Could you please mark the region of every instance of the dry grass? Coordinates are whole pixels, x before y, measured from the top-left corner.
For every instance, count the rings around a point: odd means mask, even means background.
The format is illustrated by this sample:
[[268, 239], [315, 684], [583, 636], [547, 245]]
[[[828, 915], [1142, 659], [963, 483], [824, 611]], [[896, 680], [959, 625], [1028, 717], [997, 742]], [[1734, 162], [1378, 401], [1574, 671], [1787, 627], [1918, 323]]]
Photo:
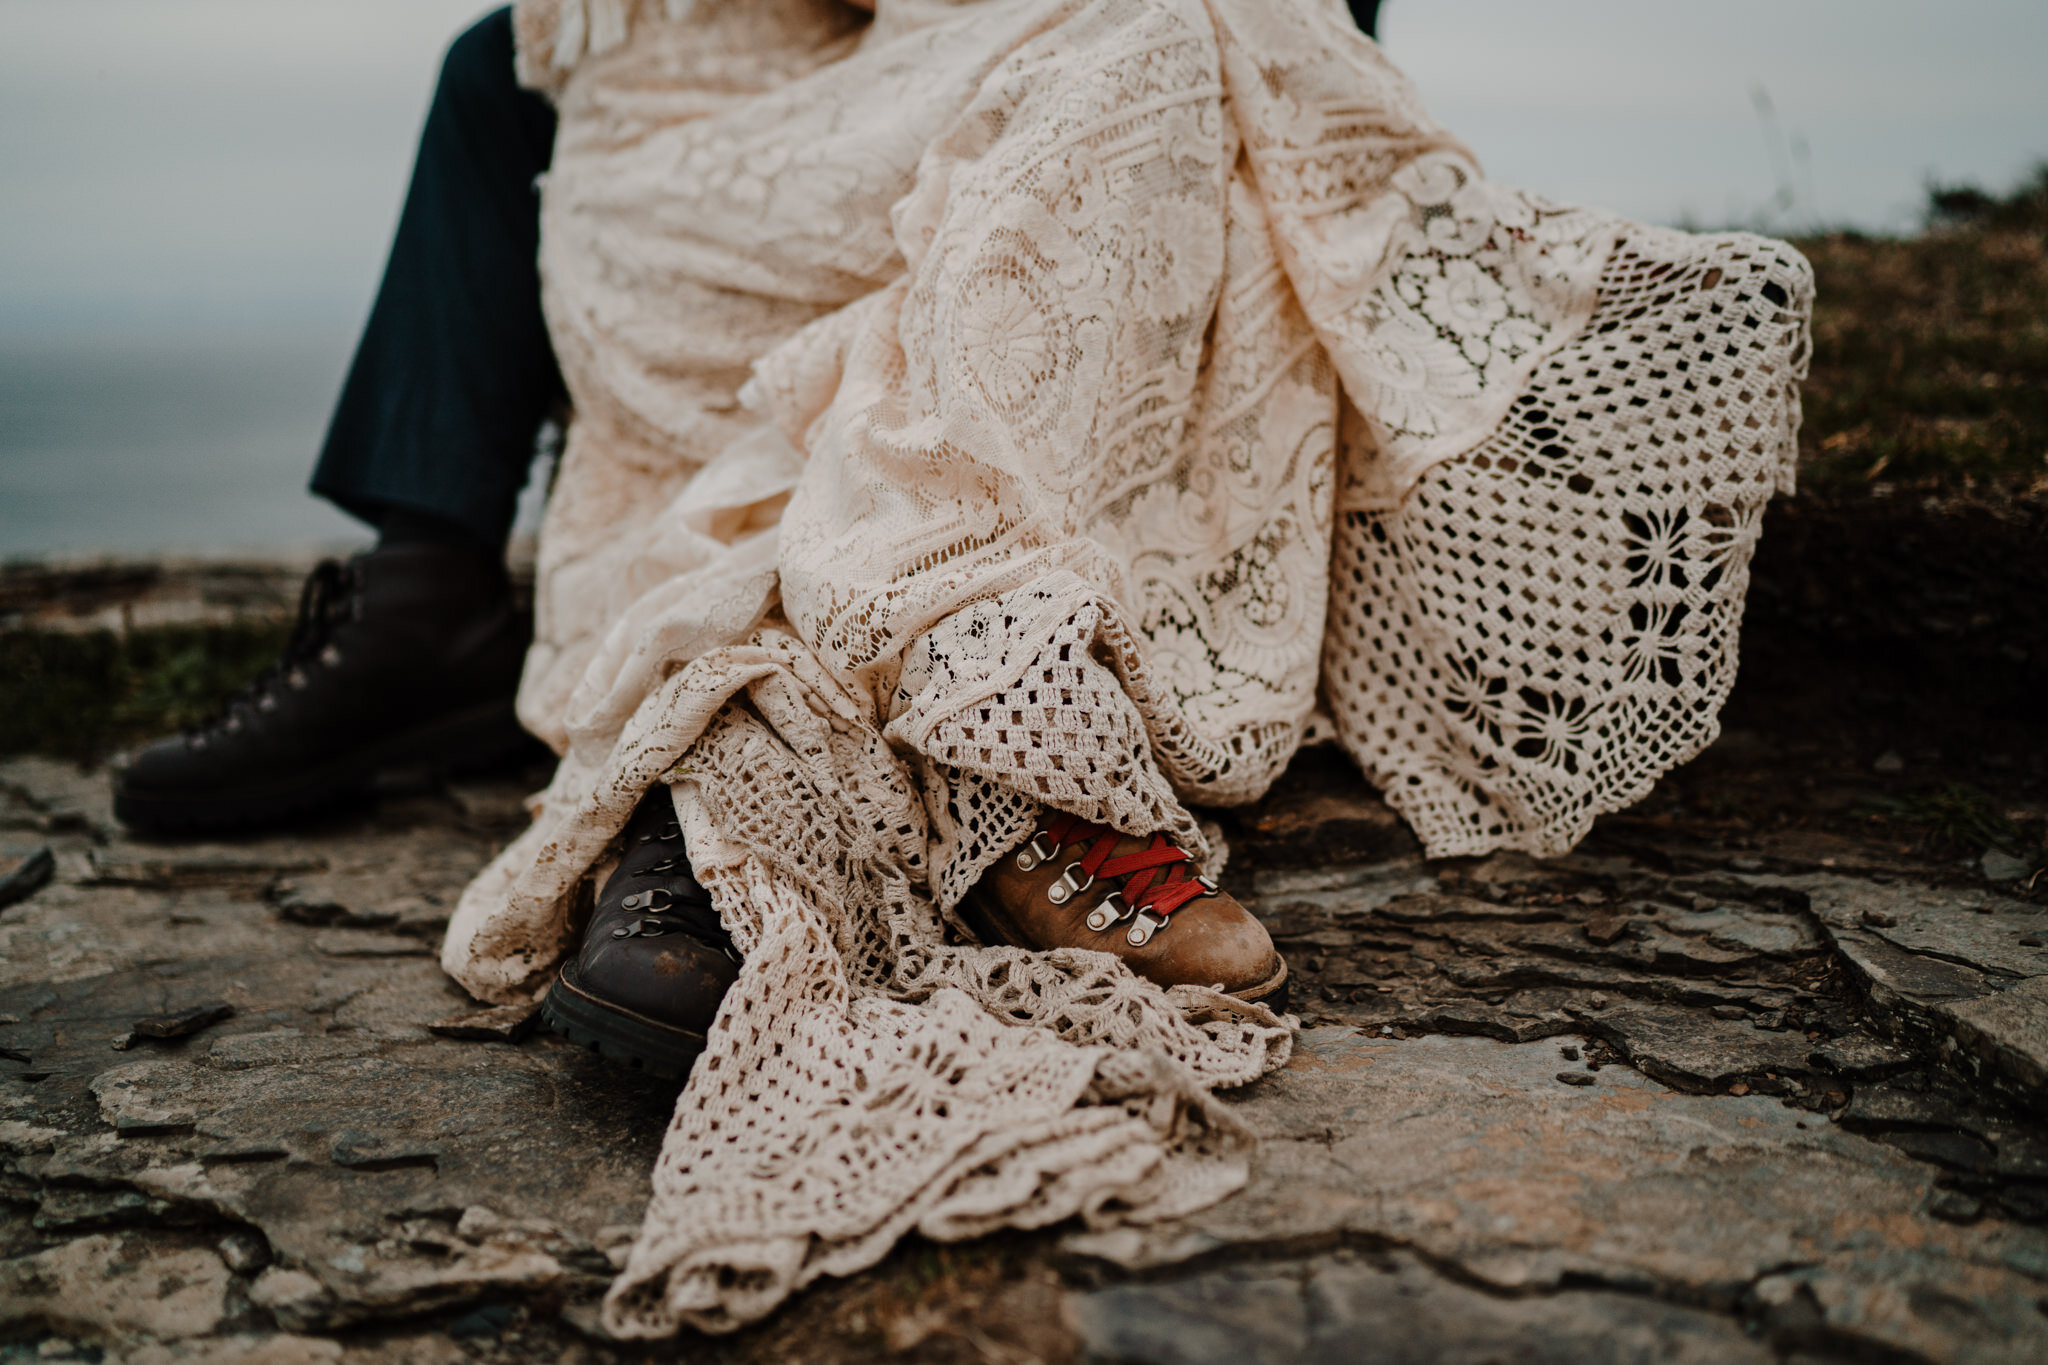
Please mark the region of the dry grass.
[[1797, 242], [1815, 266], [1817, 286], [1812, 373], [1806, 389], [1801, 472], [1806, 487], [1822, 494], [1882, 489], [2048, 494], [2048, 166], [2003, 199], [1965, 188], [1931, 194], [1928, 231], [1908, 239], [1879, 239], [1835, 233]]

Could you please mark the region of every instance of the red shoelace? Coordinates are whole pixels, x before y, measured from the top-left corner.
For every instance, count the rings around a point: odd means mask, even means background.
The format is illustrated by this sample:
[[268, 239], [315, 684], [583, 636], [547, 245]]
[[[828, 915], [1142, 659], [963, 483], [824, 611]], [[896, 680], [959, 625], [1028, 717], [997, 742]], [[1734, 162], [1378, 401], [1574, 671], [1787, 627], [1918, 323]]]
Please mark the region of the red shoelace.
[[1153, 834], [1146, 848], [1117, 857], [1110, 856], [1123, 835], [1110, 827], [1061, 812], [1044, 833], [1056, 851], [1086, 842], [1088, 848], [1077, 861], [1081, 873], [1091, 881], [1098, 879], [1121, 880], [1147, 874], [1143, 883], [1135, 887], [1126, 879], [1122, 894], [1132, 911], [1149, 911], [1163, 920], [1190, 901], [1213, 892], [1214, 886], [1189, 875], [1189, 854], [1159, 833]]

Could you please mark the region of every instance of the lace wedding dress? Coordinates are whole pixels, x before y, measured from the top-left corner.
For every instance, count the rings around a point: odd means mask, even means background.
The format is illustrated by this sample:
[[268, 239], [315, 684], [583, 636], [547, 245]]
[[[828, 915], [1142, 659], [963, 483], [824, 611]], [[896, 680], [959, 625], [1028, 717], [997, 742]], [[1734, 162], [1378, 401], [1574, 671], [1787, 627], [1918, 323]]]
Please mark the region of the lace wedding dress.
[[1286, 1022], [1208, 990], [1160, 991], [1103, 954], [967, 947], [947, 919], [960, 894], [1051, 805], [1132, 832], [1166, 829], [1216, 864], [1190, 806], [1252, 801], [1280, 774], [1316, 711], [1435, 855], [1560, 850], [1714, 738], [1763, 505], [1791, 482], [1811, 277], [1790, 247], [1748, 235], [1687, 236], [1493, 186], [1334, 0], [882, 0], [872, 22], [839, 0], [522, 0], [521, 74], [557, 99], [562, 124], [542, 203], [545, 304], [576, 412], [541, 540], [535, 644], [521, 714], [563, 757], [530, 828], [469, 889], [449, 930], [444, 965], [483, 999], [526, 999], [545, 985], [616, 830], [652, 783], [669, 783], [697, 866], [746, 959], [668, 1131], [642, 1233], [605, 1309], [622, 1335], [743, 1324], [813, 1278], [871, 1265], [907, 1230], [947, 1239], [1065, 1219], [1160, 1220], [1218, 1199], [1246, 1179], [1245, 1135], [1208, 1096], [1285, 1063]]

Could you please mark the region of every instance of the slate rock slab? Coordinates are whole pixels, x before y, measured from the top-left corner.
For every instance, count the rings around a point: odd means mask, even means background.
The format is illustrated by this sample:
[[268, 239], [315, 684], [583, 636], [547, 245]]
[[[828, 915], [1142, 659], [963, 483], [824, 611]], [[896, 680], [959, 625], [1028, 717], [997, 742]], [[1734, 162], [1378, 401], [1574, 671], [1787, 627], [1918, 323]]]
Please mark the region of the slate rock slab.
[[1812, 914], [1887, 1031], [1901, 1039], [1933, 1044], [1964, 1066], [1970, 1076], [2038, 1111], [2048, 1112], [2048, 944], [2048, 908], [1989, 891], [1902, 883], [1881, 884], [1830, 874], [1773, 879], [1775, 885], [1796, 889], [1809, 898]]
[[1090, 1359], [1136, 1365], [1442, 1365], [1605, 1365], [1610, 1362], [1659, 1362], [1665, 1365], [1766, 1365], [1780, 1357], [1732, 1317], [1639, 1295], [1605, 1290], [1504, 1296], [1446, 1279], [1408, 1252], [1255, 1262], [1219, 1268], [1188, 1277], [1118, 1286], [1070, 1297], [1063, 1312]]
[[1953, 1023], [1955, 1037], [1964, 1050], [1987, 1069], [2010, 1079], [2025, 1091], [2048, 1104], [2048, 976], [2034, 976], [1998, 993], [1953, 1002], [1937, 1008], [1938, 1014]]
[[[1636, 820], [1569, 857], [1423, 860], [1357, 784], [1285, 790], [1235, 823], [1236, 881], [1296, 966], [1308, 1028], [1294, 1066], [1226, 1100], [1263, 1136], [1248, 1189], [1223, 1205], [1160, 1227], [992, 1239], [960, 1249], [956, 1267], [1014, 1259], [1047, 1360], [1345, 1359], [1363, 1341], [1391, 1360], [2028, 1360], [2048, 1356], [2048, 1127], [2011, 1105], [2041, 1064], [2039, 908], [1987, 889], [1728, 849]], [[461, 888], [523, 817], [513, 784], [411, 792], [288, 838], [208, 846], [133, 842], [102, 823], [105, 776], [0, 763], [0, 824], [54, 855], [49, 884], [0, 913], [0, 1286], [22, 1287], [0, 1361], [23, 1349], [156, 1362], [638, 1359], [597, 1330], [597, 1304], [633, 1237], [674, 1092], [534, 1030], [532, 1008], [482, 1009], [442, 976], [434, 947]], [[959, 1270], [930, 1274], [914, 1241], [881, 1269], [817, 1287], [753, 1335], [672, 1349], [734, 1362], [820, 1358], [1010, 1359], [1008, 1337], [977, 1316]], [[134, 1039], [135, 1021], [219, 1002], [235, 1012], [194, 1033]], [[82, 1308], [60, 1310], [47, 1286], [65, 1282]]]
[[202, 1246], [162, 1247], [124, 1236], [93, 1234], [32, 1255], [0, 1262], [0, 1329], [40, 1323], [60, 1331], [83, 1332], [115, 1343], [200, 1337], [213, 1332], [227, 1318], [230, 1272], [215, 1250]]
[[532, 1032], [538, 1022], [539, 1008], [538, 1003], [520, 1003], [478, 1010], [462, 1012], [427, 1024], [428, 1031], [438, 1036], [466, 1041], [516, 1043]]
[[[1983, 1360], [2035, 1361], [2048, 1351], [2048, 1318], [2036, 1307], [2048, 1275], [2048, 1231], [2004, 1224], [1962, 1229], [1927, 1212], [1940, 1190], [1930, 1167], [1767, 1097], [1699, 1096], [1670, 1090], [1630, 1070], [1608, 1067], [1590, 1089], [1559, 1086], [1557, 1042], [1509, 1044], [1477, 1038], [1380, 1039], [1337, 1027], [1309, 1031], [1293, 1064], [1247, 1089], [1235, 1110], [1263, 1136], [1250, 1188], [1222, 1205], [1162, 1227], [1075, 1234], [1064, 1243], [1072, 1254], [1157, 1278], [1168, 1270], [1355, 1238], [1404, 1246], [1496, 1293], [1557, 1293], [1574, 1284], [1600, 1284], [1735, 1312], [1765, 1281], [1798, 1268], [1787, 1297], [1811, 1308], [1814, 1326], [1841, 1346]], [[1937, 1321], [1913, 1305], [1942, 1302]]]

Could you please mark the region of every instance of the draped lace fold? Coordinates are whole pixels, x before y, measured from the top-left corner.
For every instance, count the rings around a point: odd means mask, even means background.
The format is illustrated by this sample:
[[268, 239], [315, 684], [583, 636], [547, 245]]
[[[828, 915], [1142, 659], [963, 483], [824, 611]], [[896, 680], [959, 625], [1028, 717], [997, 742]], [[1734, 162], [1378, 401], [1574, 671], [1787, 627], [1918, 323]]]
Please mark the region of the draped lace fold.
[[1165, 1218], [1221, 1197], [1244, 1180], [1246, 1139], [1209, 1094], [1285, 1063], [1286, 1024], [1210, 991], [1159, 991], [1104, 954], [972, 947], [947, 922], [953, 903], [1049, 806], [1132, 833], [1164, 829], [1216, 866], [1194, 807], [1254, 801], [1281, 774], [1316, 709], [1433, 854], [1562, 850], [1710, 741], [1734, 672], [1743, 594], [1763, 503], [1790, 485], [1811, 286], [1805, 263], [1782, 242], [1658, 230], [1493, 185], [1335, 0], [882, 0], [872, 24], [837, 0], [521, 0], [521, 70], [562, 112], [542, 209], [545, 305], [576, 413], [541, 539], [537, 640], [521, 693], [521, 716], [563, 756], [530, 828], [472, 884], [449, 929], [443, 965], [484, 999], [531, 996], [567, 947], [578, 889], [644, 792], [668, 782], [704, 881], [747, 957], [664, 1143], [644, 1228], [605, 1310], [612, 1331], [643, 1336], [748, 1322], [813, 1278], [870, 1265], [906, 1230], [944, 1239], [1080, 1216], [1098, 1223]]

